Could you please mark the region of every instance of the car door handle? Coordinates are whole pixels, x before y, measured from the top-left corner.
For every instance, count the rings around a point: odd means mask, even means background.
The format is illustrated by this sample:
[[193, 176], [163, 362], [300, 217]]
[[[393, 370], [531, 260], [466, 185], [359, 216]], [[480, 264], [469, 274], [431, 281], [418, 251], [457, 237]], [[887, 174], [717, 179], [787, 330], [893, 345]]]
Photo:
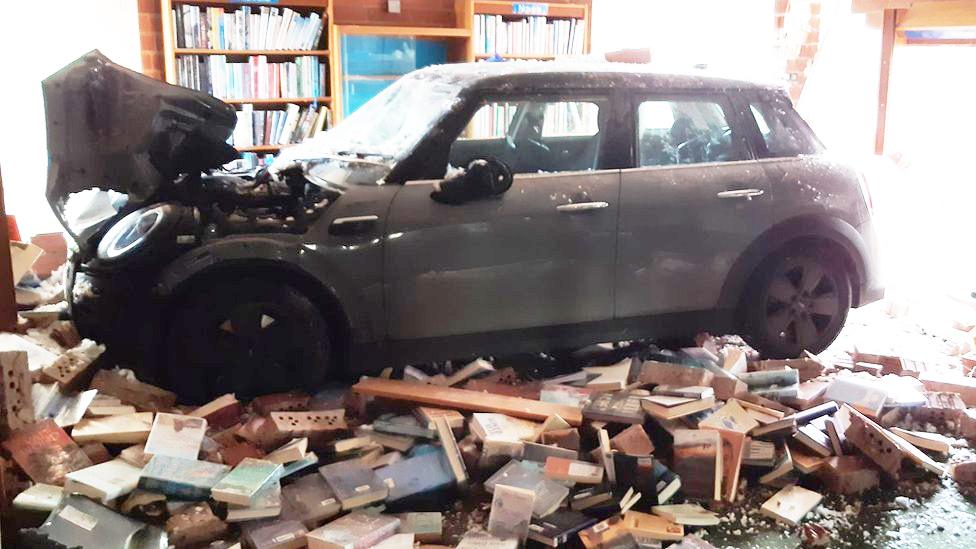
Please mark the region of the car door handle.
[[345, 236], [364, 233], [372, 230], [379, 218], [375, 215], [362, 215], [364, 216], [345, 217], [337, 218], [332, 221], [329, 227], [329, 234], [340, 236]]
[[580, 212], [607, 208], [610, 203], [603, 201], [595, 201], [593, 202], [586, 202], [566, 204], [559, 205], [556, 207], [557, 211], [569, 213]]
[[748, 189], [741, 189], [729, 190], [718, 192], [716, 196], [719, 198], [726, 199], [742, 198], [749, 199], [761, 196], [764, 194], [764, 190], [760, 189], [750, 188]]

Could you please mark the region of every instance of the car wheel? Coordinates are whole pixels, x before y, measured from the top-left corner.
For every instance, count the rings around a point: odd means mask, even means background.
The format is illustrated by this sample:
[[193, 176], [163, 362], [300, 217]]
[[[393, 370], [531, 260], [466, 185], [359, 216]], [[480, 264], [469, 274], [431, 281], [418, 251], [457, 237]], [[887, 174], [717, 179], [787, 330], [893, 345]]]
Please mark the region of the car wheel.
[[851, 287], [848, 273], [836, 256], [823, 247], [810, 247], [781, 252], [768, 259], [757, 272], [743, 301], [741, 312], [746, 324], [744, 330], [753, 345], [767, 358], [797, 358], [805, 351], [819, 353], [831, 344], [843, 328], [851, 303]]
[[169, 319], [167, 384], [187, 402], [203, 402], [225, 393], [235, 393], [240, 399], [298, 388], [311, 392], [321, 387], [327, 378], [331, 361], [328, 326], [322, 313], [312, 301], [292, 286], [262, 279], [246, 278], [242, 280], [225, 280], [222, 285], [199, 287], [179, 305]]

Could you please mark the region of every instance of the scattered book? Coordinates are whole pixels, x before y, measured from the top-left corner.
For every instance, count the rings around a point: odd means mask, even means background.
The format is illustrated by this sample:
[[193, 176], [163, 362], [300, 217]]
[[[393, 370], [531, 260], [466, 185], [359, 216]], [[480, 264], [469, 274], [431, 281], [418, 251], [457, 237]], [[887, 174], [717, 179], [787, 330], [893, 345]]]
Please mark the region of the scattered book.
[[723, 457], [721, 436], [717, 431], [677, 429], [674, 436], [673, 455], [674, 472], [682, 479], [682, 487], [686, 496], [691, 499], [708, 500], [722, 500]]
[[455, 479], [446, 458], [442, 452], [436, 450], [402, 460], [388, 466], [376, 469], [375, 473], [378, 478], [388, 489], [386, 501], [390, 504], [402, 503], [418, 497], [429, 496], [436, 493], [445, 491], [454, 485]]
[[580, 531], [590, 527], [599, 521], [579, 512], [566, 509], [556, 511], [542, 518], [534, 519], [529, 526], [528, 535], [529, 539], [550, 547], [558, 547], [567, 545], [574, 536]]
[[570, 508], [574, 510], [583, 510], [606, 503], [612, 499], [613, 495], [608, 485], [600, 485], [596, 486], [584, 486], [572, 493], [570, 497], [569, 504]]
[[[273, 521], [253, 521], [242, 528], [243, 539], [249, 547], [256, 549], [299, 549], [307, 546], [306, 535], [310, 533], [301, 523], [293, 520], [277, 520]], [[234, 546], [228, 549], [235, 549]]]
[[887, 398], [887, 392], [879, 387], [879, 381], [872, 378], [866, 380], [858, 375], [841, 375], [836, 377], [824, 393], [824, 399], [848, 404], [858, 411], [870, 417], [875, 417], [879, 416]]
[[456, 440], [450, 426], [448, 418], [442, 416], [435, 419], [435, 426], [441, 445], [449, 464], [456, 483], [459, 488], [466, 488], [468, 481], [468, 477], [466, 467]]
[[583, 410], [583, 417], [589, 420], [603, 421], [609, 423], [640, 424], [644, 423], [645, 415], [643, 411], [641, 398], [624, 392], [598, 394]]
[[569, 488], [562, 484], [546, 477], [542, 469], [538, 464], [516, 460], [512, 460], [505, 465], [497, 472], [485, 481], [484, 487], [487, 492], [493, 493], [496, 486], [503, 485], [526, 489], [535, 493], [535, 501], [533, 507], [533, 516], [538, 518], [547, 516], [559, 508], [569, 495]]
[[559, 447], [554, 445], [541, 444], [528, 442], [522, 443], [522, 460], [544, 463], [548, 457], [552, 456], [570, 459], [578, 459], [578, 451]]
[[52, 420], [48, 419], [14, 430], [2, 444], [17, 465], [35, 482], [63, 486], [66, 474], [91, 466], [92, 462], [76, 443]]
[[226, 522], [238, 522], [279, 516], [282, 509], [282, 489], [279, 481], [275, 480], [261, 488], [254, 496], [250, 504], [246, 505], [228, 504]]
[[681, 396], [654, 392], [656, 393], [640, 399], [644, 411], [656, 418], [668, 420], [678, 418], [711, 409], [715, 404], [715, 397], [711, 396], [699, 398], [694, 396]]
[[833, 455], [833, 446], [827, 434], [816, 426], [812, 424], [808, 424], [800, 427], [794, 436], [794, 440], [802, 445], [809, 450], [822, 457], [828, 457]]
[[108, 444], [138, 444], [146, 442], [152, 427], [154, 414], [150, 412], [143, 412], [134, 414], [81, 419], [72, 429], [72, 438], [78, 443], [91, 442], [100, 442]]
[[516, 538], [500, 538], [484, 532], [474, 532], [465, 534], [454, 549], [518, 549], [522, 543]]
[[491, 439], [516, 441], [527, 440], [535, 440], [539, 424], [510, 417], [502, 414], [488, 413], [473, 413], [469, 429], [482, 441]]
[[41, 483], [36, 483], [31, 486], [14, 497], [12, 504], [14, 508], [29, 511], [50, 512], [59, 506], [64, 496], [64, 490], [62, 487]]
[[742, 463], [748, 466], [773, 467], [776, 463], [776, 451], [775, 444], [771, 442], [753, 439], [747, 439], [744, 452]]
[[196, 459], [199, 455], [201, 444], [207, 428], [207, 420], [200, 417], [196, 417], [165, 413], [160, 412], [156, 414], [151, 430], [145, 444], [144, 452], [151, 455], [159, 454], [188, 459]]
[[343, 510], [348, 510], [369, 505], [383, 500], [387, 497], [388, 489], [372, 470], [352, 460], [348, 460], [319, 467], [319, 472], [326, 480], [340, 502]]
[[582, 368], [586, 373], [597, 376], [586, 383], [586, 388], [595, 391], [619, 391], [624, 389], [627, 385], [634, 360], [629, 357], [613, 365], [601, 367], [588, 367]]
[[437, 439], [436, 430], [423, 425], [415, 416], [407, 415], [394, 415], [390, 414], [376, 419], [372, 424], [373, 428], [376, 432], [432, 439]]
[[436, 430], [435, 419], [439, 417], [445, 418], [450, 429], [460, 429], [464, 427], [465, 418], [461, 413], [456, 410], [444, 409], [428, 407], [419, 407], [414, 410], [417, 418], [431, 430]]
[[951, 448], [951, 441], [942, 435], [934, 433], [911, 431], [895, 427], [889, 430], [896, 435], [904, 439], [917, 447], [942, 454], [948, 454]]
[[226, 465], [162, 455], [154, 455], [142, 470], [138, 486], [144, 490], [158, 492], [179, 499], [191, 501], [204, 500], [210, 497], [210, 491], [231, 469]]
[[344, 516], [308, 533], [306, 537], [309, 549], [366, 549], [375, 545], [395, 534], [400, 524], [400, 519], [394, 516], [373, 514], [362, 512], [354, 512]]
[[244, 506], [253, 504], [256, 494], [269, 483], [277, 481], [282, 471], [282, 465], [255, 458], [245, 458], [225, 476], [212, 488], [211, 492], [213, 500]]
[[266, 455], [263, 459], [273, 463], [286, 464], [298, 461], [302, 459], [306, 456], [308, 448], [308, 437], [302, 437], [293, 439], [281, 447]]
[[719, 524], [721, 522], [718, 514], [708, 510], [697, 504], [685, 503], [687, 504], [661, 505], [653, 506], [651, 510], [654, 514], [665, 518], [677, 524], [692, 526], [711, 526]]
[[71, 472], [67, 474], [64, 487], [65, 493], [78, 493], [100, 501], [107, 504], [135, 490], [138, 485], [142, 470], [120, 459], [116, 459]]
[[549, 457], [546, 462], [544, 469], [545, 475], [551, 479], [577, 482], [583, 484], [598, 484], [602, 481], [604, 470], [602, 466], [587, 462], [566, 459], [555, 457]]
[[523, 542], [527, 537], [532, 517], [535, 498], [535, 494], [529, 490], [503, 485], [496, 485], [493, 494], [487, 529], [492, 535], [502, 538], [515, 538]]
[[299, 478], [282, 488], [282, 498], [285, 503], [282, 518], [296, 520], [302, 523], [306, 528], [313, 529], [327, 520], [339, 514], [341, 506], [332, 489], [320, 474], [310, 474]]
[[729, 402], [702, 421], [698, 422], [698, 429], [704, 429], [706, 428], [727, 431], [731, 431], [743, 434], [747, 434], [753, 429], [759, 426], [758, 422], [739, 405], [737, 400], [730, 400]]

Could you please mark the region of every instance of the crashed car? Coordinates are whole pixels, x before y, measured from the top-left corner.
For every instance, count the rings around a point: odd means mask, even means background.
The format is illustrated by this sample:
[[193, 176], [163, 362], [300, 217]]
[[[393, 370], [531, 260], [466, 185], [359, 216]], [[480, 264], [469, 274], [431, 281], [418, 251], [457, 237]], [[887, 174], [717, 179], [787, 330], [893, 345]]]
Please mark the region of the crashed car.
[[434, 360], [583, 346], [595, 342], [682, 336], [700, 331], [743, 333], [766, 357], [791, 357], [824, 349], [842, 328], [849, 309], [881, 298], [867, 184], [855, 168], [829, 155], [782, 91], [773, 87], [696, 75], [659, 74], [637, 66], [522, 62], [461, 64], [428, 68], [406, 75], [327, 133], [284, 150], [269, 168], [241, 175], [219, 169], [239, 154], [226, 142], [237, 123], [234, 109], [211, 96], [144, 77], [91, 52], [44, 81], [50, 165], [46, 196], [75, 243], [66, 292], [81, 334], [109, 344], [118, 361], [196, 401], [231, 390], [241, 395], [320, 385], [338, 374]]

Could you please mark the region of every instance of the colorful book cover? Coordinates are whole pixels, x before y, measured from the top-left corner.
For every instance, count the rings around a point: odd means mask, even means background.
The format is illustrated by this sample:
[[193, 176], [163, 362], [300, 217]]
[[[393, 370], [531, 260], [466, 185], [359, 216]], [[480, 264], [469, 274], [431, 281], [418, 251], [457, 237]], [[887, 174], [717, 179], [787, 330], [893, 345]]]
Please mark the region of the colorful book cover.
[[138, 487], [145, 490], [158, 492], [178, 499], [191, 500], [204, 500], [210, 497], [212, 489], [217, 482], [229, 472], [230, 468], [226, 465], [162, 455], [157, 455], [152, 457], [148, 464], [143, 468]]
[[232, 471], [225, 476], [212, 488], [211, 493], [212, 498], [218, 501], [247, 506], [252, 504], [257, 493], [268, 484], [279, 479], [283, 468], [280, 464], [275, 463], [264, 460], [247, 457], [242, 460]]

